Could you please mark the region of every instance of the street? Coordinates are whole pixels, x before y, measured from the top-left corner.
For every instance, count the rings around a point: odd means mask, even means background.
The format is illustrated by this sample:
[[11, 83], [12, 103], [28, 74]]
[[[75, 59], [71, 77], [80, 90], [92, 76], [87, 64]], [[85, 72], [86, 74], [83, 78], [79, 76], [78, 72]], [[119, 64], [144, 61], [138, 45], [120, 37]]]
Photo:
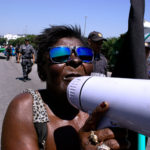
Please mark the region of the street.
[[[16, 63], [15, 56], [14, 56], [8, 61], [7, 62], [3, 53], [0, 53], [0, 103], [1, 101], [0, 110], [0, 133], [1, 135], [2, 124], [5, 113], [9, 103], [17, 94], [21, 93], [24, 89], [28, 88], [35, 89], [41, 89], [46, 87], [45, 83], [40, 81], [40, 80], [37, 73], [37, 66], [35, 63], [32, 68], [32, 72], [29, 75], [30, 81], [24, 82], [22, 80], [22, 71], [21, 64]], [[1, 141], [1, 137], [0, 140]], [[1, 143], [0, 144], [1, 146]]]

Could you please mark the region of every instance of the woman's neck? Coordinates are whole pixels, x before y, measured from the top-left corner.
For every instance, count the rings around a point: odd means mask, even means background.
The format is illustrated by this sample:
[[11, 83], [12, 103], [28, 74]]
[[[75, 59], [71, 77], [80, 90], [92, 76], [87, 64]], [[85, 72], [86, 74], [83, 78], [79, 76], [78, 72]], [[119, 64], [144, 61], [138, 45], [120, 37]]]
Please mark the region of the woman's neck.
[[47, 90], [42, 90], [44, 91], [40, 91], [42, 97], [45, 103], [46, 103], [56, 116], [62, 119], [68, 120], [72, 120], [79, 112], [79, 110], [75, 108], [71, 105], [70, 104], [68, 101], [66, 96], [62, 96], [62, 95], [58, 97], [58, 94], [51, 93], [51, 92]]

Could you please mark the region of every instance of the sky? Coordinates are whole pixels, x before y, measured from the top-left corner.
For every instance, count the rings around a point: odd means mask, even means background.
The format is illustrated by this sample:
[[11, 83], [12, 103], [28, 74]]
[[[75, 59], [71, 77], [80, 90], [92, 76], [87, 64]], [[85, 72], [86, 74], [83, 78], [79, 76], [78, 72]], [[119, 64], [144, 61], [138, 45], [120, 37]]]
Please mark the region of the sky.
[[[86, 37], [92, 31], [98, 31], [102, 33], [105, 38], [113, 37], [117, 37], [121, 34], [127, 32], [128, 22], [128, 18], [130, 6], [130, 0], [0, 0], [0, 35], [9, 34], [7, 33], [14, 34], [35, 34], [35, 35], [39, 34], [46, 28], [50, 27], [50, 25], [77, 25], [81, 27], [82, 32]], [[150, 22], [150, 0], [145, 0], [145, 15], [144, 19]]]

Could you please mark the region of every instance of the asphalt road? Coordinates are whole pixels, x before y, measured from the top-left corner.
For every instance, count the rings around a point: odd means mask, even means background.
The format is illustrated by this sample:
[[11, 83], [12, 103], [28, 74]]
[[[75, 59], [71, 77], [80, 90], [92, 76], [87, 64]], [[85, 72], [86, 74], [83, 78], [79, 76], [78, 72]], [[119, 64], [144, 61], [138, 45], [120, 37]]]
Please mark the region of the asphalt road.
[[[41, 89], [46, 87], [45, 83], [40, 81], [40, 80], [37, 74], [37, 66], [35, 63], [32, 68], [32, 72], [29, 74], [29, 78], [31, 78], [31, 80], [26, 82], [23, 82], [22, 79], [22, 71], [21, 64], [16, 63], [14, 55], [9, 61], [6, 61], [5, 57], [2, 52], [1, 54], [0, 52], [0, 134], [1, 136], [1, 131], [3, 119], [7, 108], [10, 102], [17, 94], [21, 93], [24, 89], [28, 88], [37, 89]], [[0, 140], [1, 142], [1, 138]]]

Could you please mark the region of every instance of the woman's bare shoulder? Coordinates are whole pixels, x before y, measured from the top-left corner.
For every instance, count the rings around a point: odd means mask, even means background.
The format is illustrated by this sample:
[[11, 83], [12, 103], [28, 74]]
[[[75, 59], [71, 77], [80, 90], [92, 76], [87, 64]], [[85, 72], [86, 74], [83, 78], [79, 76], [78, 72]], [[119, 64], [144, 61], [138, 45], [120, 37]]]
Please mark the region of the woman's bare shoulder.
[[24, 117], [28, 115], [30, 113], [31, 118], [32, 116], [31, 117], [32, 109], [32, 104], [33, 100], [32, 99], [32, 95], [28, 93], [22, 93], [20, 94], [13, 98], [13, 99], [10, 103], [8, 107], [6, 112], [6, 116], [8, 115], [12, 115], [13, 117], [18, 116], [16, 117], [21, 117], [21, 119], [23, 115]]

